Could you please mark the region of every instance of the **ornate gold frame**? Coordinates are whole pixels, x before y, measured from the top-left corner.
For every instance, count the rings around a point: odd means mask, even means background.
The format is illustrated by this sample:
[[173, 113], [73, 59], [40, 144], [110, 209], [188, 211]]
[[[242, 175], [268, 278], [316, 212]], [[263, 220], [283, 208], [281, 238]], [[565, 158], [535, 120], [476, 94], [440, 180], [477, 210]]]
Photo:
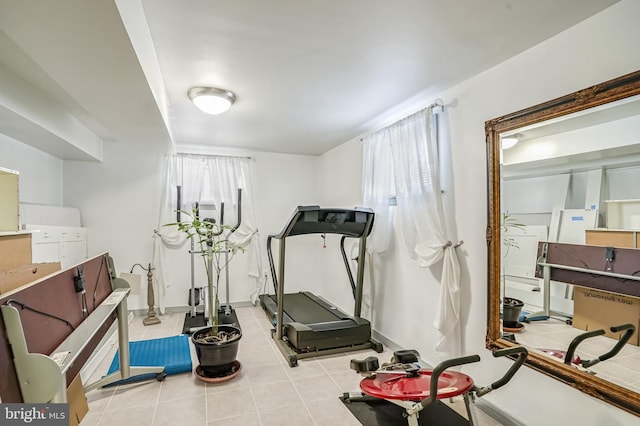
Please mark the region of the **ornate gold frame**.
[[[640, 70], [620, 77], [529, 108], [487, 121], [485, 126], [488, 175], [487, 186], [488, 194], [486, 239], [488, 248], [488, 316], [486, 344], [489, 349], [495, 349], [514, 346], [514, 343], [501, 338], [500, 311], [501, 243], [501, 213], [500, 190], [501, 186], [500, 165], [500, 134], [520, 128], [591, 108], [640, 94]], [[640, 416], [640, 394], [574, 368], [555, 361], [544, 355], [530, 352], [527, 365], [590, 395], [607, 402], [636, 415]]]

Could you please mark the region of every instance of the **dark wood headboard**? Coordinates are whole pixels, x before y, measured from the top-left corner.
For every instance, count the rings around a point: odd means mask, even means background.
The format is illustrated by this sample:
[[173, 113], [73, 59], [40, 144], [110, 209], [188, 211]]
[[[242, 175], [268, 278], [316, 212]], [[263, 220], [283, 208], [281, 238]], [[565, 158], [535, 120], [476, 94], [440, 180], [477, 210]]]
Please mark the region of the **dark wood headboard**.
[[[538, 242], [538, 260], [543, 255], [545, 247], [547, 248], [546, 263], [561, 266], [556, 268], [551, 268], [551, 280], [634, 297], [640, 297], [640, 281], [635, 279], [640, 277], [640, 250], [632, 248], [619, 248], [599, 246], [549, 242]], [[544, 278], [540, 267], [536, 271], [536, 277]], [[584, 270], [585, 271], [562, 269], [562, 266]], [[619, 276], [607, 276], [607, 274], [616, 274]]]

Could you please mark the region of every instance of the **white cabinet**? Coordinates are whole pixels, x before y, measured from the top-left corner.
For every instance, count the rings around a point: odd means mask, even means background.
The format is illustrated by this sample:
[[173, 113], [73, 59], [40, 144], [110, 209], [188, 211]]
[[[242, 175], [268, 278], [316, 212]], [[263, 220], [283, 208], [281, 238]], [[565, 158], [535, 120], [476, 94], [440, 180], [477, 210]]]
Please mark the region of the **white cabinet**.
[[18, 205], [19, 177], [19, 173], [16, 171], [0, 168], [0, 232], [5, 231], [14, 232], [19, 231], [19, 209]]
[[50, 227], [41, 227], [37, 225], [25, 225], [25, 229], [31, 229], [37, 231], [32, 234], [32, 256], [33, 262], [39, 263], [50, 262], [60, 262], [60, 235], [58, 230], [54, 229], [42, 229], [45, 228], [52, 228]]
[[87, 259], [87, 234], [85, 228], [66, 228], [60, 232], [60, 261], [63, 268], [79, 263]]
[[61, 262], [61, 269], [65, 269], [83, 261], [88, 258], [87, 245], [87, 232], [86, 228], [61, 226], [39, 225], [24, 225], [25, 230], [33, 230], [32, 239], [32, 257], [34, 263], [47, 262]]

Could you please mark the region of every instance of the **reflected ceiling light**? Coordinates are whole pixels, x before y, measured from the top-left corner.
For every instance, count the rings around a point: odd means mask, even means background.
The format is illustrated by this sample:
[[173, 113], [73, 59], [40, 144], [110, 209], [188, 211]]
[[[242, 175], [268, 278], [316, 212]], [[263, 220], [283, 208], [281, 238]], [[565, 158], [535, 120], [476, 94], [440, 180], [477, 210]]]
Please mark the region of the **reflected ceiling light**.
[[507, 149], [511, 148], [517, 144], [519, 140], [519, 139], [518, 135], [512, 135], [514, 136], [502, 137], [501, 140], [501, 145], [502, 149]]
[[194, 87], [188, 90], [188, 96], [199, 109], [206, 113], [214, 115], [220, 114], [228, 110], [232, 106], [236, 99], [235, 93], [222, 89], [210, 87]]

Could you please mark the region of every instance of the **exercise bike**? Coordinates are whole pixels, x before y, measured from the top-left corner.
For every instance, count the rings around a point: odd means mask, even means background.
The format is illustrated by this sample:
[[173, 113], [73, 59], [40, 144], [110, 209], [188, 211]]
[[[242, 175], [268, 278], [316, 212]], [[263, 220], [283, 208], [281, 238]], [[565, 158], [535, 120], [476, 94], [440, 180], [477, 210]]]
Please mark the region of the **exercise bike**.
[[515, 362], [508, 370], [503, 377], [488, 386], [477, 387], [470, 376], [461, 372], [448, 370], [450, 368], [480, 361], [480, 357], [476, 355], [467, 356], [443, 361], [433, 369], [422, 368], [418, 365], [419, 353], [414, 350], [402, 350], [394, 352], [391, 362], [380, 366], [377, 358], [372, 356], [362, 360], [352, 359], [349, 366], [364, 377], [360, 383], [361, 392], [343, 394], [341, 398], [342, 402], [385, 400], [403, 408], [403, 415], [407, 420], [409, 426], [418, 426], [419, 413], [436, 406], [436, 400], [449, 399], [462, 395], [469, 420], [457, 416], [468, 425], [478, 425], [473, 403], [477, 397], [481, 397], [505, 385], [525, 362], [529, 352], [523, 347], [518, 346], [494, 351], [493, 357], [517, 355]]

